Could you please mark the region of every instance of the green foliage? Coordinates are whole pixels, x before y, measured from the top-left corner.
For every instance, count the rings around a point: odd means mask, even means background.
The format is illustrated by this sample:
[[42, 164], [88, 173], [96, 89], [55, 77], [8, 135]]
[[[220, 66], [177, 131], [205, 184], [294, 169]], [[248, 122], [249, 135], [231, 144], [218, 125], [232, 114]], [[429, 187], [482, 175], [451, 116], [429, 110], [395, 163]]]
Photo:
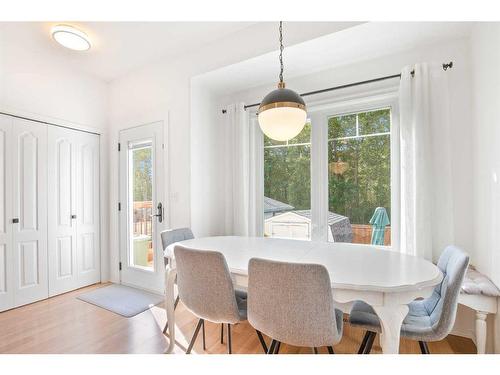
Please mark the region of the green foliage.
[[132, 156], [133, 166], [133, 197], [134, 201], [152, 201], [152, 151], [151, 146], [139, 149], [133, 150]]
[[[333, 117], [329, 119], [329, 138], [334, 140], [328, 141], [329, 180], [329, 207], [330, 211], [349, 217], [353, 224], [367, 224], [376, 208], [380, 206], [385, 207], [390, 215], [390, 134], [342, 139], [337, 139], [345, 137], [346, 128], [352, 129], [352, 124], [356, 130], [356, 115]], [[380, 133], [386, 133], [390, 131], [390, 109], [358, 113], [358, 131], [353, 134], [366, 135]], [[342, 173], [335, 173], [334, 162], [347, 162], [347, 169]], [[348, 123], [345, 117], [350, 117]]]
[[356, 114], [349, 115], [342, 115], [334, 117], [329, 118], [328, 123], [328, 139], [356, 136]]
[[[264, 195], [291, 205], [297, 209], [310, 209], [310, 144], [304, 145], [292, 145], [300, 143], [310, 143], [310, 139], [311, 125], [307, 123], [302, 132], [295, 138], [288, 142], [289, 147], [273, 147], [264, 149]], [[281, 144], [277, 142], [265, 137], [265, 146]], [[285, 145], [286, 142], [280, 142]]]
[[[329, 210], [336, 213], [349, 217], [352, 224], [367, 224], [377, 206], [385, 207], [390, 215], [390, 134], [375, 135], [364, 137], [358, 135], [365, 135], [390, 132], [390, 109], [375, 111], [331, 117], [328, 121]], [[311, 125], [307, 124], [301, 134], [288, 142], [276, 142], [265, 137], [264, 162], [264, 192], [265, 196], [287, 203], [298, 209], [310, 209], [310, 143]], [[344, 163], [345, 171], [339, 174], [334, 163]], [[298, 143], [309, 143], [306, 145], [293, 145]], [[268, 147], [281, 145], [284, 147]]]

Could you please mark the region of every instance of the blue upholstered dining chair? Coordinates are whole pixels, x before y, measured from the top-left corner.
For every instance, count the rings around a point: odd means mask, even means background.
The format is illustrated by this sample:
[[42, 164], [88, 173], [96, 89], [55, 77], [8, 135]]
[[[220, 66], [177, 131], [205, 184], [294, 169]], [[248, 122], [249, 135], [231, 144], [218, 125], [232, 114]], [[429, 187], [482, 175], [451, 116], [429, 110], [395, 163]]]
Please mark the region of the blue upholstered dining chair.
[[[173, 243], [190, 239], [194, 239], [194, 236], [190, 228], [178, 228], [176, 229], [171, 229], [165, 230], [161, 232], [161, 237], [163, 250], [165, 251], [167, 247]], [[167, 265], [167, 258], [164, 258], [165, 266]]]
[[[195, 238], [190, 228], [178, 228], [176, 229], [169, 229], [161, 232], [161, 237], [163, 250], [165, 251], [170, 244], [177, 242], [191, 239]], [[174, 305], [174, 311], [177, 306], [179, 301], [179, 296], [177, 296]], [[163, 333], [166, 333], [168, 326], [168, 321], [167, 321], [163, 330]], [[166, 257], [164, 257], [164, 262], [166, 267], [168, 261]]]
[[[427, 342], [443, 340], [449, 333], [453, 327], [455, 320], [460, 289], [469, 263], [469, 256], [456, 246], [448, 246], [441, 255], [437, 265], [443, 274], [443, 280], [434, 290], [432, 295], [426, 299], [413, 301], [409, 305], [409, 312], [403, 322], [401, 330], [401, 336], [409, 339], [418, 341], [422, 354], [430, 354]], [[371, 306], [359, 301], [354, 303], [349, 319], [350, 325], [363, 328], [367, 331], [357, 354], [366, 354], [370, 353], [376, 334], [381, 332], [380, 322], [375, 312]]]

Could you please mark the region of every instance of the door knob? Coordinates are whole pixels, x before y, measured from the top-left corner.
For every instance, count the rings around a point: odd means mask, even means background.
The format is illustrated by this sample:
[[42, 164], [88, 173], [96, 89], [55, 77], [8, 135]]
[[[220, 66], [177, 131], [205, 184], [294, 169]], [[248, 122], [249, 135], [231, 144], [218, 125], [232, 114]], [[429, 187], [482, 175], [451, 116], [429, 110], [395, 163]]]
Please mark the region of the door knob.
[[150, 217], [158, 217], [159, 224], [160, 223], [162, 223], [163, 219], [163, 210], [162, 203], [160, 202], [157, 207], [157, 214], [150, 215], [152, 216]]
[[76, 219], [77, 217], [77, 215], [73, 214], [72, 216], [71, 214], [71, 219]]
[[16, 224], [14, 223], [19, 223], [19, 218], [13, 218], [12, 221], [12, 223]]

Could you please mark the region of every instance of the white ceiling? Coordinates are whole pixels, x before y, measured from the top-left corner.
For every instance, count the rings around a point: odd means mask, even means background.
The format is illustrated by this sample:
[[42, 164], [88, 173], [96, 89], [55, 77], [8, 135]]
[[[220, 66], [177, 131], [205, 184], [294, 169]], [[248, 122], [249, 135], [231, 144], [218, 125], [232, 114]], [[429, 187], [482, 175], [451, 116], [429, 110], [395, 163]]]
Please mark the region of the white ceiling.
[[[134, 69], [153, 61], [165, 58], [173, 59], [237, 33], [252, 35], [260, 28], [275, 28], [276, 23], [234, 22], [5, 22], [0, 24], [0, 41], [2, 45], [34, 52], [62, 62], [77, 70], [90, 74], [108, 82], [121, 76]], [[76, 26], [88, 34], [92, 43], [92, 48], [88, 51], [79, 52], [65, 49], [51, 39], [50, 28], [57, 23], [66, 23]], [[303, 39], [328, 34], [358, 23], [336, 22], [291, 22], [287, 25], [304, 35]], [[253, 42], [258, 45], [259, 39]]]
[[[285, 49], [284, 57], [285, 63], [285, 74], [288, 79], [364, 60], [370, 60], [404, 51], [411, 50], [421, 46], [468, 36], [473, 23], [462, 22], [370, 22], [357, 25], [343, 30], [299, 43]], [[262, 86], [276, 81], [278, 65], [276, 51], [266, 54], [201, 75], [195, 78], [197, 82], [208, 87], [215, 93], [232, 93], [240, 91], [242, 87], [249, 88]]]

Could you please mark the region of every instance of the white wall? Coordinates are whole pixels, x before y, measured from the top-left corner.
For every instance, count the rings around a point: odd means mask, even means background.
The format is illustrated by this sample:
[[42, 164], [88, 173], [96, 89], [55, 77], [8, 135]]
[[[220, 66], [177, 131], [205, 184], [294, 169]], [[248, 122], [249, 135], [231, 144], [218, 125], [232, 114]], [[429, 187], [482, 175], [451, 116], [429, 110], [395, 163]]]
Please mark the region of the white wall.
[[[10, 43], [5, 43], [6, 34], [1, 34], [0, 39], [0, 111], [7, 113], [78, 128], [91, 129], [101, 133], [101, 192], [100, 197], [102, 207], [107, 207], [108, 192], [107, 187], [107, 140], [106, 136], [108, 105], [108, 88], [107, 84], [93, 77], [69, 69], [64, 62], [44, 53], [21, 45], [14, 46]], [[103, 209], [101, 219], [101, 278], [105, 281], [109, 278], [108, 245], [107, 231], [108, 219], [107, 210]]]
[[3, 109], [12, 109], [70, 122], [95, 128], [105, 130], [107, 125], [108, 95], [107, 84], [91, 76], [73, 71], [66, 66], [63, 61], [54, 58], [42, 51], [38, 51], [19, 45], [14, 46], [0, 38], [0, 103]]
[[474, 118], [473, 134], [474, 138], [474, 153], [472, 175], [474, 183], [474, 243], [477, 256], [477, 268], [490, 276], [500, 286], [500, 150], [500, 119], [498, 111], [500, 107], [500, 45], [500, 24], [495, 24], [485, 24], [474, 29], [471, 38], [472, 52], [471, 50], [474, 82], [473, 90]]
[[[475, 27], [472, 32], [471, 41], [472, 68], [474, 81], [473, 90], [474, 116], [473, 137], [473, 166], [471, 178], [474, 185], [473, 197], [474, 209], [470, 212], [473, 216], [474, 244], [474, 250], [476, 265], [479, 270], [489, 276], [500, 287], [500, 119], [499, 115], [500, 101], [500, 24], [482, 24]], [[500, 353], [500, 314], [497, 314], [495, 320], [495, 352]]]
[[[210, 91], [203, 87], [199, 87], [194, 79], [191, 88], [191, 103], [196, 106], [191, 112], [191, 184], [191, 228], [198, 236], [215, 235], [224, 235], [224, 210], [225, 200], [222, 192], [226, 191], [225, 186], [225, 172], [224, 168], [227, 164], [222, 162], [224, 147], [224, 138], [222, 122], [224, 120], [221, 111], [215, 110], [218, 104]], [[220, 125], [214, 128], [207, 126], [207, 123], [216, 123]]]

